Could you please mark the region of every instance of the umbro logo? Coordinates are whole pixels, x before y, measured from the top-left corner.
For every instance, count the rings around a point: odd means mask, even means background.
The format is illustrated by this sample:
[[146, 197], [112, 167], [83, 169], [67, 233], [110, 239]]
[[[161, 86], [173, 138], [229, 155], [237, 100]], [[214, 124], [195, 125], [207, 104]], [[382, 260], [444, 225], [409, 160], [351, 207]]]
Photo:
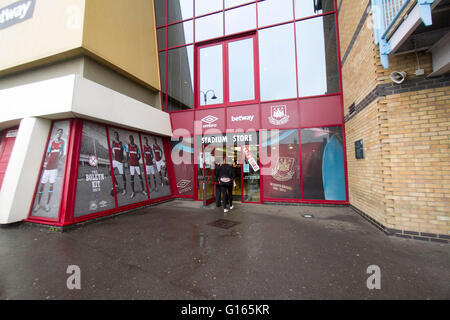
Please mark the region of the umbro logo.
[[210, 115], [207, 116], [201, 119], [201, 121], [206, 123], [209, 124], [210, 124], [218, 120], [218, 118], [214, 116]]
[[209, 115], [205, 117], [200, 120], [206, 124], [203, 124], [203, 128], [212, 128], [217, 127], [217, 124], [214, 124], [219, 118], [216, 117], [211, 115]]
[[183, 179], [181, 180], [177, 183], [177, 187], [180, 188], [184, 188], [188, 186], [191, 182], [191, 180], [187, 180]]

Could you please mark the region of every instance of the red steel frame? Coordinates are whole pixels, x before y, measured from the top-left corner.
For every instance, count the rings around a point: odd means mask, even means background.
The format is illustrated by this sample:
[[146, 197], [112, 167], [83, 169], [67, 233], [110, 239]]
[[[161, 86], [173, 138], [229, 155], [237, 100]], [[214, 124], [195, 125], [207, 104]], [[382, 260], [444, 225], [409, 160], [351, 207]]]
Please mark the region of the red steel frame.
[[[337, 7], [336, 0], [334, 0], [334, 10], [316, 15], [298, 18], [295, 17], [295, 0], [292, 0], [293, 12], [293, 19], [270, 25], [260, 27], [258, 19], [258, 1], [253, 1], [225, 9], [225, 0], [224, 0], [222, 10], [220, 10], [199, 16], [195, 16], [195, 1], [193, 1], [193, 17], [185, 20], [175, 21], [168, 23], [168, 8], [166, 0], [166, 25], [157, 26], [160, 28], [166, 28], [166, 45], [168, 42], [168, 38], [167, 26], [191, 20], [194, 20], [193, 31], [193, 43], [176, 46], [175, 48], [191, 45], [194, 45], [194, 106], [195, 110], [240, 105], [255, 104], [259, 104], [260, 122], [260, 131], [268, 129], [262, 129], [261, 106], [259, 91], [259, 66], [258, 49], [259, 43], [257, 30], [265, 29], [290, 23], [293, 23], [294, 29], [295, 66], [297, 90], [297, 109], [300, 113], [300, 101], [313, 98], [333, 96], [340, 96], [341, 106], [341, 123], [322, 125], [326, 127], [338, 126], [342, 127], [344, 157], [344, 167], [346, 183], [346, 201], [304, 199], [303, 190], [303, 165], [301, 159], [301, 129], [308, 128], [312, 128], [307, 126], [300, 126], [289, 128], [284, 128], [280, 130], [298, 129], [299, 146], [301, 199], [296, 199], [264, 198], [263, 184], [264, 176], [260, 174], [260, 184], [261, 202], [268, 201], [303, 203], [348, 204], [349, 199], [348, 190], [348, 175], [347, 168], [345, 126], [343, 108], [341, 60], [339, 38]], [[227, 72], [225, 65], [227, 64], [226, 55], [227, 51], [224, 44], [234, 40], [243, 39], [246, 37], [254, 37], [254, 43], [255, 101], [247, 101], [230, 104], [227, 101], [226, 96], [223, 104], [203, 106], [200, 107], [198, 89], [199, 83], [198, 79], [199, 75], [199, 60], [198, 49], [210, 45], [216, 45], [222, 42], [224, 55], [223, 63], [224, 77], [224, 94], [229, 90], [226, 76]], [[298, 62], [297, 51], [296, 22], [327, 15], [333, 15], [335, 19], [337, 55], [339, 65], [338, 67], [340, 92], [322, 95], [304, 96], [300, 96], [299, 91], [299, 85]], [[237, 34], [225, 35], [225, 11], [249, 5], [256, 3], [256, 30], [249, 31]], [[211, 39], [197, 43], [195, 39], [195, 19], [218, 13], [223, 12], [223, 22], [222, 37]], [[167, 93], [167, 52], [173, 48], [168, 47], [158, 51], [162, 52], [166, 52], [166, 92]], [[197, 188], [197, 170], [195, 164], [193, 170], [194, 172], [195, 188]], [[194, 196], [177, 196], [197, 199], [198, 190], [194, 190]], [[265, 101], [262, 103], [285, 101], [294, 99], [285, 99], [281, 100], [275, 100]], [[196, 153], [195, 136], [192, 135], [194, 147], [194, 153]], [[261, 131], [259, 135], [260, 155], [261, 153]], [[189, 112], [194, 110], [170, 111], [168, 112]], [[167, 95], [166, 96], [166, 108], [167, 106]]]
[[[70, 120], [70, 133], [68, 145], [68, 150], [65, 161], [65, 168], [63, 176], [63, 184], [60, 197], [60, 202], [57, 219], [31, 216], [34, 202], [34, 198], [40, 181], [40, 174], [35, 188], [33, 200], [29, 212], [29, 217], [25, 221], [56, 226], [64, 226], [122, 212], [128, 210], [163, 201], [170, 199], [175, 198], [174, 194], [173, 183], [170, 184], [171, 195], [151, 199], [148, 190], [148, 180], [146, 175], [144, 158], [143, 160], [144, 166], [144, 177], [146, 181], [148, 200], [136, 203], [120, 206], [118, 206], [115, 185], [112, 183], [114, 191], [115, 208], [84, 215], [79, 217], [73, 217], [74, 212], [77, 182], [79, 159], [81, 144], [83, 122], [86, 121], [99, 124], [105, 127], [108, 145], [111, 173], [114, 174], [110, 146], [109, 128], [114, 128], [116, 127], [89, 120], [84, 120], [74, 118]], [[163, 144], [163, 148], [169, 182], [174, 181], [173, 170], [172, 163], [167, 155], [169, 149], [168, 140], [161, 137]], [[134, 130], [127, 129], [123, 129], [137, 134], [141, 143], [141, 134], [145, 134]], [[53, 122], [47, 140], [47, 146], [52, 134]], [[46, 152], [41, 160], [41, 169], [45, 159]]]

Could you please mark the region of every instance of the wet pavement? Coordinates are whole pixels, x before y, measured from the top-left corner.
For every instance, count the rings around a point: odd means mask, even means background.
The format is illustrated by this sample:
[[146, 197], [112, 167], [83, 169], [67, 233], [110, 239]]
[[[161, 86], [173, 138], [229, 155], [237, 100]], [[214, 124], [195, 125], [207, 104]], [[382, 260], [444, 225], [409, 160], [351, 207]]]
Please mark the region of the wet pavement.
[[[331, 207], [245, 204], [237, 203], [231, 214], [225, 217], [213, 204], [203, 209], [200, 202], [175, 200], [95, 222], [61, 233], [43, 227], [21, 224], [0, 229], [0, 299], [250, 299], [450, 299], [450, 245], [387, 236], [357, 214], [350, 207]], [[68, 290], [66, 281], [71, 275], [66, 272], [69, 265], [79, 266], [81, 273], [81, 290]], [[367, 267], [377, 265], [381, 271], [380, 289], [367, 289]], [[304, 218], [303, 214], [311, 214], [314, 218]]]

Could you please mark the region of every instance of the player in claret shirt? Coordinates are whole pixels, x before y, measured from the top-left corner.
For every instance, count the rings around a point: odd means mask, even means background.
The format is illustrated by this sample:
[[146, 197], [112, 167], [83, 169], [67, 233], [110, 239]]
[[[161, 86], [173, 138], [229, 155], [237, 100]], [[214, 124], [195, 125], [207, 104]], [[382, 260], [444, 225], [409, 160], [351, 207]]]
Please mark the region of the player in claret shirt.
[[54, 184], [56, 180], [58, 169], [59, 164], [62, 159], [64, 155], [65, 141], [61, 137], [63, 133], [63, 129], [59, 128], [57, 131], [55, 139], [48, 145], [46, 156], [46, 160], [44, 163], [44, 167], [45, 169], [41, 179], [38, 197], [38, 202], [34, 209], [35, 212], [40, 209], [40, 204], [44, 189], [46, 185], [49, 181], [50, 185], [48, 192], [48, 197], [47, 202], [45, 206], [45, 211], [50, 211], [50, 205], [49, 205], [53, 192]]
[[[126, 177], [124, 173], [123, 167], [125, 146], [120, 140], [119, 133], [116, 131], [114, 131], [114, 139], [111, 143], [112, 156], [113, 160], [113, 170], [117, 169], [120, 175], [122, 175], [123, 181], [123, 186], [122, 195], [125, 195], [127, 193], [126, 186]], [[115, 175], [113, 175], [113, 180], [117, 190], [118, 184], [115, 178]], [[114, 191], [112, 189], [111, 193], [112, 197], [114, 195]]]
[[131, 134], [129, 137], [129, 143], [127, 147], [127, 156], [129, 163], [130, 172], [131, 186], [132, 194], [131, 192], [131, 197], [132, 199], [135, 195], [134, 184], [134, 177], [135, 173], [137, 173], [139, 177], [142, 189], [142, 194], [147, 195], [140, 170], [139, 163], [141, 156], [139, 148], [134, 142], [134, 138]]
[[154, 176], [153, 177], [154, 184], [155, 188], [154, 187], [155, 192], [158, 192], [157, 184], [156, 179], [154, 165], [154, 157], [153, 153], [152, 148], [149, 144], [148, 139], [145, 135], [144, 137], [144, 141], [145, 143], [143, 147], [144, 161], [145, 159], [146, 174], [147, 174], [150, 191], [150, 193], [153, 189], [151, 187], [150, 175]]
[[[167, 172], [165, 163], [163, 159], [163, 151], [161, 147], [157, 144], [156, 139], [155, 137], [154, 139], [154, 143], [152, 147], [154, 156], [155, 157], [157, 170], [160, 176], [161, 186], [162, 187], [164, 187], [164, 183], [168, 184], [169, 186], [169, 182], [167, 176]], [[164, 171], [164, 174], [162, 174], [162, 171]]]

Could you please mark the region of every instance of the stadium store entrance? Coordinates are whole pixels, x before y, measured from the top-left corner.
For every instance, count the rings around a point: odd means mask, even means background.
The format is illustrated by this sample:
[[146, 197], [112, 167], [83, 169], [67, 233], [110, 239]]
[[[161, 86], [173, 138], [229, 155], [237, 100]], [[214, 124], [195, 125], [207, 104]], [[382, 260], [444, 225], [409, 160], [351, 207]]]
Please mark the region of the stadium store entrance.
[[170, 184], [170, 161], [166, 158], [169, 148], [168, 140], [158, 136], [79, 119], [53, 121], [44, 155], [42, 159], [41, 171], [36, 186], [34, 198], [27, 221], [59, 226], [63, 226], [112, 214], [171, 198], [174, 193]]
[[259, 203], [268, 202], [284, 202], [338, 204], [348, 204], [348, 196], [345, 157], [345, 144], [341, 113], [341, 105], [339, 95], [302, 101], [288, 100], [240, 106], [208, 108], [194, 110], [170, 112], [173, 134], [171, 141], [171, 156], [174, 166], [175, 193], [177, 197], [203, 201], [208, 204], [215, 200], [214, 174], [216, 166], [221, 162], [228, 159], [235, 169], [236, 185], [233, 189], [234, 200]]
[[215, 200], [215, 172], [216, 168], [225, 162], [233, 166], [236, 186], [232, 188], [233, 201], [252, 202], [261, 203], [260, 184], [259, 145], [259, 136], [258, 132], [249, 132], [245, 133], [213, 134], [196, 136], [195, 146], [197, 163], [196, 168], [196, 183], [197, 189], [196, 196], [196, 200], [203, 200], [207, 205]]

